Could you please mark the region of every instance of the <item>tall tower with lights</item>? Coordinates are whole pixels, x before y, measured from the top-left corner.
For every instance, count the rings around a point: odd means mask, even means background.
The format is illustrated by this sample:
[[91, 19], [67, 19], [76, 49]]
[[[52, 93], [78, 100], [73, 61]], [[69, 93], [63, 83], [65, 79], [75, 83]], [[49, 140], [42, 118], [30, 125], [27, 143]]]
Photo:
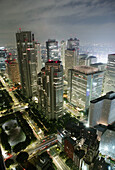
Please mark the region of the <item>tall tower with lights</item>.
[[39, 102], [42, 110], [45, 115], [49, 120], [52, 119], [57, 119], [62, 115], [63, 111], [63, 66], [61, 65], [61, 61], [49, 61], [45, 63], [45, 67], [43, 68], [42, 68], [41, 72], [38, 76], [38, 80], [39, 94]]
[[21, 83], [23, 94], [24, 95], [28, 98], [34, 97], [37, 96], [37, 62], [36, 51], [35, 47], [34, 34], [31, 34], [31, 31], [21, 31], [21, 30], [17, 33], [16, 34], [17, 47], [18, 57], [19, 67]]
[[47, 60], [51, 60], [55, 61], [60, 60], [59, 56], [58, 55], [58, 41], [57, 41], [54, 39], [48, 39], [47, 43], [46, 41], [47, 56]]

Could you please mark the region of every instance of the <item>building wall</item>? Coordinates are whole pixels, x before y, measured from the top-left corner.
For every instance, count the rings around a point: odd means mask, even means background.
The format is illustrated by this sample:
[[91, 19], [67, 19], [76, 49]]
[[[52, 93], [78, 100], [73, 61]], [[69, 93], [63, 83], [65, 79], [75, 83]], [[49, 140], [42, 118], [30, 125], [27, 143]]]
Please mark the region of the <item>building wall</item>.
[[65, 76], [67, 80], [68, 78], [68, 70], [73, 68], [75, 65], [76, 67], [75, 63], [76, 51], [74, 50], [65, 50]]
[[[113, 123], [115, 119], [115, 113], [114, 115], [115, 109], [115, 97], [111, 98], [109, 98], [106, 94], [105, 96], [95, 99], [97, 100], [93, 100], [90, 102], [89, 115], [89, 124], [90, 126], [94, 126], [98, 124], [102, 124], [107, 126], [109, 124]], [[114, 92], [110, 93], [113, 94], [114, 94]]]
[[103, 72], [99, 72], [90, 74], [86, 74], [73, 69], [70, 69], [68, 75], [68, 89], [69, 87], [68, 98], [69, 102], [76, 106], [78, 106], [86, 110], [87, 109], [89, 108], [90, 102], [91, 100], [96, 98], [100, 96], [101, 94], [103, 82]]
[[12, 61], [9, 63], [7, 63], [7, 72], [9, 76], [9, 77], [14, 84], [17, 83], [21, 82], [20, 81], [19, 68], [18, 63], [16, 61], [12, 62]]
[[58, 64], [58, 62], [56, 63], [51, 61], [51, 64], [50, 61], [46, 63], [45, 68], [42, 69], [41, 76], [41, 81], [39, 76], [39, 83], [37, 84], [41, 84], [39, 86], [39, 96], [41, 106], [44, 113], [48, 118], [49, 119], [57, 119], [62, 115], [63, 111], [63, 68], [61, 64], [60, 66], [60, 61]]
[[17, 46], [18, 56], [19, 68], [20, 72], [20, 76], [22, 88], [23, 94], [27, 97], [32, 97], [37, 96], [37, 64], [37, 60], [35, 46], [34, 36], [33, 34], [32, 36], [30, 31], [28, 31], [24, 32], [16, 33]]
[[110, 91], [115, 91], [115, 54], [111, 54], [109, 55], [108, 56], [108, 60], [106, 72], [105, 77], [104, 88], [104, 92], [105, 94]]

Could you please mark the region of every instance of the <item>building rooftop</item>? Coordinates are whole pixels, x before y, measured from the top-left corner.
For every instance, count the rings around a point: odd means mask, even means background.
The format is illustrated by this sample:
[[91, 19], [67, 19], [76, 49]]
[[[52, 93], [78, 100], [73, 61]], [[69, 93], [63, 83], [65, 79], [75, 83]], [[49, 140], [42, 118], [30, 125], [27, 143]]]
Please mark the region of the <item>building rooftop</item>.
[[74, 70], [81, 72], [81, 73], [90, 74], [97, 72], [99, 72], [98, 68], [96, 68], [89, 66], [82, 65], [80, 66], [76, 66], [75, 65]]
[[115, 92], [111, 91], [107, 93], [105, 93], [107, 94], [103, 96], [98, 98], [91, 101], [89, 102], [93, 103], [96, 103], [102, 100], [106, 99], [111, 100], [115, 99]]

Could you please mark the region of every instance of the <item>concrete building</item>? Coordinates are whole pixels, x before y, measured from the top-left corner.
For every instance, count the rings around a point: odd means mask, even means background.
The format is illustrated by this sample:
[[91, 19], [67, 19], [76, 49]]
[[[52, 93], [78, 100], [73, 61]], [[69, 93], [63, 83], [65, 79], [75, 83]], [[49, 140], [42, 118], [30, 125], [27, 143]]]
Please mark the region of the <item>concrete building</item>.
[[108, 124], [112, 124], [115, 120], [115, 113], [114, 115], [115, 111], [115, 92], [111, 92], [113, 91], [109, 92], [105, 95], [101, 97], [97, 98], [94, 100], [90, 101], [89, 116], [89, 124], [90, 126], [94, 126], [98, 124], [102, 124], [107, 126]]
[[108, 60], [106, 72], [105, 77], [104, 88], [104, 92], [105, 94], [110, 91], [115, 91], [115, 54], [109, 54], [108, 56]]
[[109, 156], [110, 157], [115, 160], [115, 131], [113, 130], [111, 130], [107, 129], [104, 133], [101, 138], [99, 149], [100, 153], [103, 155]]
[[47, 61], [50, 60], [56, 61], [61, 59], [59, 57], [58, 54], [58, 41], [57, 41], [54, 39], [48, 39], [47, 43], [46, 41], [47, 56]]
[[62, 66], [60, 61], [49, 61], [45, 63], [45, 68], [42, 69], [40, 75], [39, 73], [38, 78], [39, 96], [39, 103], [43, 112], [48, 118], [49, 119], [57, 119], [62, 115], [63, 111], [63, 66]]
[[33, 97], [37, 96], [37, 56], [35, 47], [34, 34], [31, 34], [31, 31], [21, 31], [20, 29], [20, 32], [16, 33], [17, 49], [18, 55], [18, 59], [20, 75], [21, 83], [23, 94], [24, 95], [29, 98], [29, 97]]
[[92, 65], [90, 64], [94, 64], [97, 63], [97, 57], [95, 56], [88, 56], [87, 59], [87, 64], [85, 65], [90, 66]]
[[40, 43], [37, 43], [36, 41], [35, 46], [36, 53], [37, 61], [37, 74], [41, 72], [42, 65], [41, 56], [41, 52]]
[[63, 39], [61, 42], [61, 59], [63, 67], [64, 71], [65, 69], [65, 53], [66, 47], [66, 43]]
[[98, 71], [98, 68], [91, 67], [87, 66], [77, 66], [73, 68], [75, 69], [70, 69], [68, 75], [68, 90], [69, 88], [68, 95], [68, 99], [70, 103], [76, 106], [80, 107], [85, 110], [87, 110], [89, 108], [90, 102], [92, 99], [95, 99], [101, 95], [103, 82], [103, 77], [104, 73], [102, 71]]
[[74, 50], [65, 50], [65, 77], [67, 81], [68, 79], [68, 70], [73, 68], [73, 67], [77, 65], [75, 64], [76, 58], [76, 51]]
[[67, 46], [67, 50], [65, 50], [65, 77], [67, 81], [68, 79], [68, 70], [73, 68], [74, 66], [79, 65], [79, 39], [76, 38], [72, 39], [74, 38], [70, 38], [69, 40], [68, 38]]
[[19, 68], [18, 61], [17, 63], [16, 59], [12, 59], [14, 60], [6, 60], [6, 64], [7, 66], [6, 67], [7, 73], [9, 77], [13, 84], [20, 83], [20, 79]]
[[5, 48], [6, 47], [0, 47], [0, 71], [5, 71], [6, 70], [5, 61], [7, 56], [7, 52]]
[[67, 45], [67, 49], [70, 50], [75, 50], [76, 52], [76, 63], [74, 64], [79, 65], [79, 39], [75, 38], [71, 38], [69, 39], [68, 40]]

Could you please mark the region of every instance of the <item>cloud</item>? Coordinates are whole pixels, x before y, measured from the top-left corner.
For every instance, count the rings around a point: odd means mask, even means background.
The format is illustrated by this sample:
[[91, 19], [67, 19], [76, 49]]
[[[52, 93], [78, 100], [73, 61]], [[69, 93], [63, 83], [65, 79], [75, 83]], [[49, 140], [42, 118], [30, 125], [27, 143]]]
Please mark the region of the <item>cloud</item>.
[[[42, 41], [46, 39], [51, 37], [54, 36], [58, 38], [65, 37], [71, 34], [75, 34], [75, 31], [79, 36], [79, 38], [83, 36], [81, 35], [86, 33], [88, 35], [83, 37], [90, 37], [91, 40], [91, 35], [87, 29], [90, 29], [90, 32], [95, 33], [97, 32], [98, 28], [100, 28], [100, 32], [105, 32], [104, 27], [110, 25], [109, 29], [111, 30], [111, 35], [115, 34], [114, 25], [115, 27], [115, 4], [114, 0], [58, 0], [1, 0], [0, 9], [0, 23], [0, 44], [5, 43], [3, 44], [10, 43], [14, 43], [15, 32], [17, 31], [18, 27], [22, 27], [24, 31], [25, 30], [31, 30], [36, 34], [38, 38]], [[100, 34], [100, 35], [103, 40], [103, 36]], [[112, 41], [114, 41], [113, 38]], [[106, 32], [107, 34], [107, 29]], [[100, 41], [100, 36], [99, 39]]]

